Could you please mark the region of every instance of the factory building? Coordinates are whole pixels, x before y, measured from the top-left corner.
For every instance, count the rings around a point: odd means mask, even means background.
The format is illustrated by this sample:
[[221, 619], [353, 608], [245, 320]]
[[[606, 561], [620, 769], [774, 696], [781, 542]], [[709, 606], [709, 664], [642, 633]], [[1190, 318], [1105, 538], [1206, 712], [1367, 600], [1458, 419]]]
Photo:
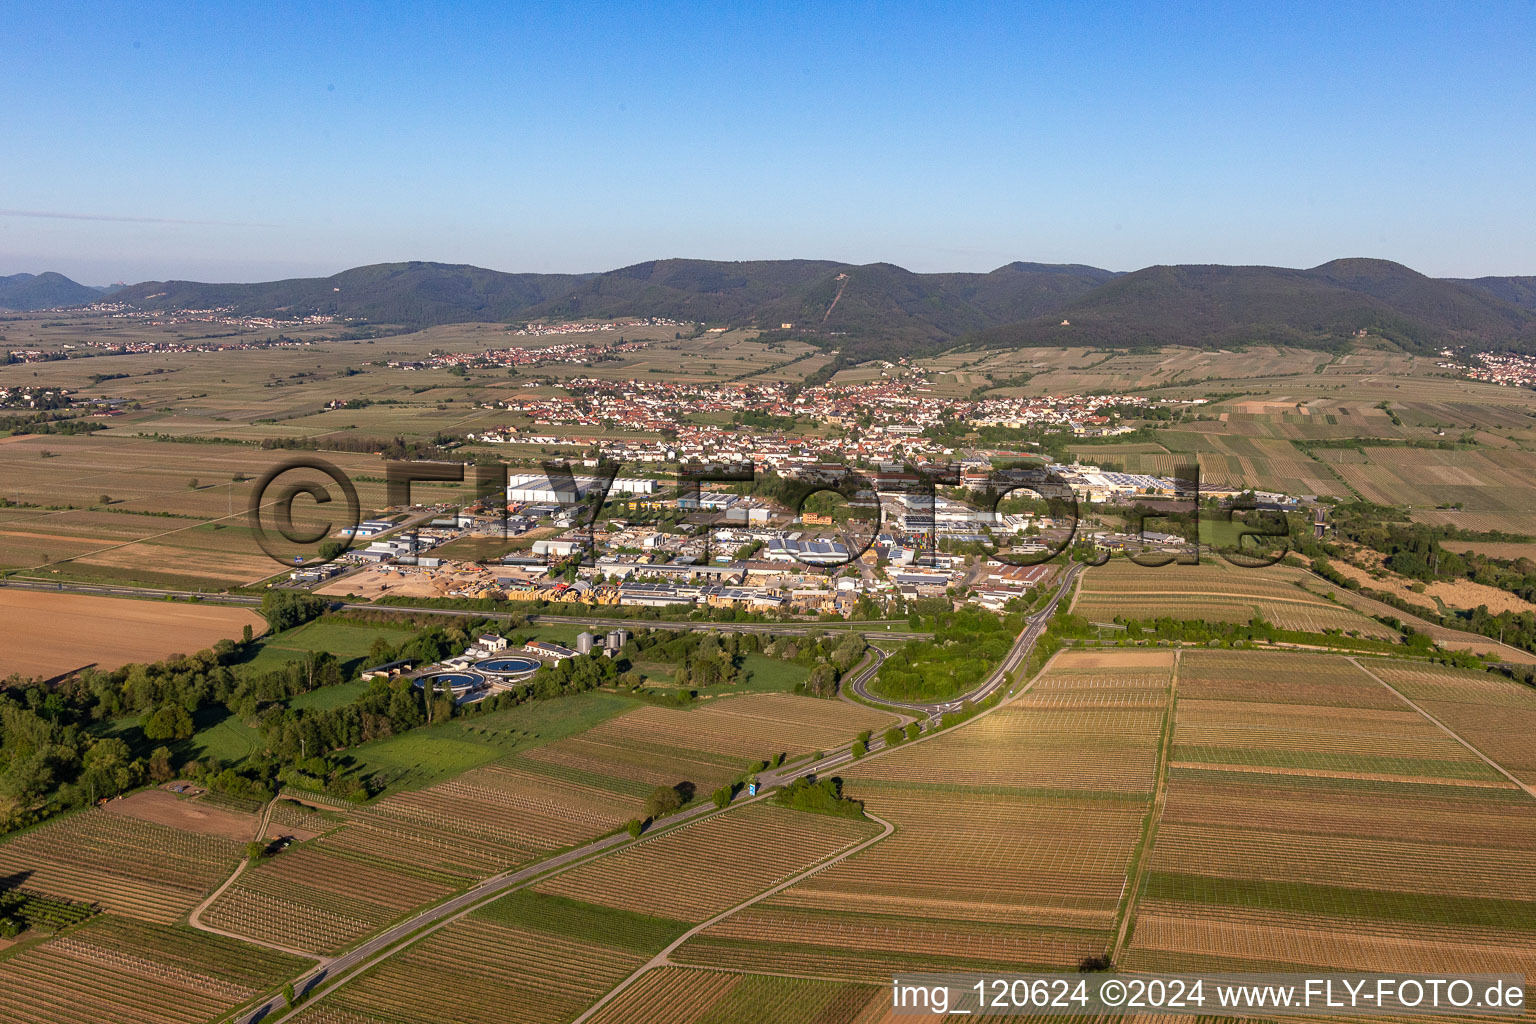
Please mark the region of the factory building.
[[[509, 477], [506, 494], [508, 503], [552, 503], [560, 505], [575, 504], [597, 485], [597, 480], [589, 476], [576, 476], [564, 481], [553, 482], [546, 473], [513, 475]], [[656, 493], [657, 481], [638, 478], [615, 478], [608, 492], [611, 495], [629, 494], [634, 495]]]

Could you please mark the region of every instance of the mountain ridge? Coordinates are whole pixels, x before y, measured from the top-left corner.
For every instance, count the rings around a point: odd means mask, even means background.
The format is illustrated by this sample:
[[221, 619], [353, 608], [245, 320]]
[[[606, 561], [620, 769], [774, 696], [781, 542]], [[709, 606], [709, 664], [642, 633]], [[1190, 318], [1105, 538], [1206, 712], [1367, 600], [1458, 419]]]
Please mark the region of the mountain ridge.
[[[653, 316], [775, 331], [783, 328], [845, 350], [850, 357], [919, 354], [951, 346], [1184, 345], [1218, 347], [1265, 342], [1329, 348], [1349, 343], [1363, 331], [1418, 352], [1459, 345], [1536, 351], [1536, 277], [1496, 277], [1462, 280], [1431, 278], [1391, 260], [1342, 258], [1307, 269], [1206, 264], [1159, 265], [1123, 273], [1077, 264], [1008, 263], [987, 273], [916, 273], [890, 263], [853, 264], [823, 260], [712, 261], [676, 258], [647, 261], [601, 273], [561, 274], [508, 273], [469, 265], [414, 261], [355, 267], [327, 277], [240, 284], [169, 281], [144, 282], [114, 290], [112, 300], [143, 309], [228, 307], [248, 315], [335, 315], [358, 322], [416, 328], [442, 323]], [[59, 305], [86, 305], [103, 295], [58, 275], [47, 275], [49, 289], [77, 296]]]
[[48, 271], [39, 274], [21, 273], [0, 277], [0, 308], [22, 312], [64, 307], [92, 302], [113, 291], [111, 287], [97, 287], [80, 284], [60, 273]]

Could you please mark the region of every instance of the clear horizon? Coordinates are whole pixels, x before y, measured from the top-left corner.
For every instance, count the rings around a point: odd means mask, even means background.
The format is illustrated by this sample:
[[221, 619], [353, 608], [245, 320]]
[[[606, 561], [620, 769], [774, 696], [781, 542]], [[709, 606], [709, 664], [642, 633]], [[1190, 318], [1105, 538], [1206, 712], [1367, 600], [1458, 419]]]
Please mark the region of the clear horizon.
[[519, 272], [593, 272], [671, 256], [727, 260], [804, 258], [893, 263], [917, 272], [990, 270], [1014, 260], [1135, 270], [1153, 264], [1206, 263], [1308, 267], [1350, 255], [1390, 259], [1437, 278], [1536, 274], [1536, 75], [1536, 3], [1508, 1], [1469, 8], [1429, 4], [1104, 6], [969, 7], [937, 14], [920, 5], [833, 4], [744, 11], [680, 5], [517, 9], [479, 3], [440, 13], [407, 6], [239, 9], [197, 5], [12, 11], [13, 57], [0, 72], [9, 103], [0, 167], [0, 273], [56, 271], [88, 284], [170, 279], [237, 282], [320, 276], [371, 263], [424, 260]]

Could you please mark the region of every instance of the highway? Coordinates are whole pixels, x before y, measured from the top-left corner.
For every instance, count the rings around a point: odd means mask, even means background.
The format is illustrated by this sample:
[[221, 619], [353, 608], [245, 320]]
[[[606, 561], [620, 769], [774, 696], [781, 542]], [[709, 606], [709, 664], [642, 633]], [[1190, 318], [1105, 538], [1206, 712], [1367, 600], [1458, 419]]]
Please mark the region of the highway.
[[[975, 703], [985, 699], [1006, 683], [1008, 675], [1024, 663], [1062, 600], [1070, 591], [1077, 574], [1082, 568], [1079, 563], [1068, 563], [1058, 588], [1046, 605], [1029, 616], [1026, 625], [1008, 654], [994, 672], [976, 688], [947, 702], [931, 703], [894, 701], [874, 694], [868, 688], [879, 662], [849, 682], [848, 687], [860, 700], [906, 713], [918, 713], [934, 719], [947, 712], [957, 710], [967, 701]], [[881, 635], [869, 636], [872, 643], [878, 641]], [[883, 660], [886, 652], [881, 652], [879, 660]]]

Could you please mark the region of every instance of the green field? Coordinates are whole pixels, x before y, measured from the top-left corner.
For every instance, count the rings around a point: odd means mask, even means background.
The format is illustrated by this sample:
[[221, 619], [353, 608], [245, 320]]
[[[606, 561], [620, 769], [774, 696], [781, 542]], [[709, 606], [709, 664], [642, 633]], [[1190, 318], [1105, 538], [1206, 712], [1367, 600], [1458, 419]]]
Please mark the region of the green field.
[[[260, 749], [261, 734], [219, 704], [200, 709], [193, 715], [194, 733], [189, 739], [164, 744], [171, 750], [174, 764], [194, 759], [213, 759], [227, 763], [238, 762]], [[91, 727], [90, 732], [96, 735], [124, 740], [136, 757], [144, 757], [161, 744], [147, 740], [143, 733], [139, 716], [129, 716], [101, 722]]]
[[530, 537], [470, 536], [453, 540], [433, 550], [432, 555], [448, 559], [475, 561], [498, 558], [503, 555], [530, 547], [534, 538], [541, 535], [535, 533]]
[[611, 693], [591, 691], [543, 701], [536, 701], [483, 714], [463, 716], [400, 736], [370, 742], [345, 751], [356, 773], [365, 777], [381, 771], [389, 780], [389, 791], [420, 788], [514, 753], [575, 734], [636, 706], [634, 699]]
[[344, 672], [350, 674], [363, 668], [367, 653], [376, 638], [382, 636], [392, 644], [397, 644], [413, 635], [415, 629], [406, 623], [369, 623], [327, 616], [258, 641], [256, 652], [244, 664], [249, 670], [268, 671], [310, 651], [329, 651], [340, 661]]
[[363, 774], [383, 773], [392, 780], [391, 789], [416, 788], [454, 776], [496, 759], [498, 754], [494, 747], [447, 735], [431, 735], [431, 730], [419, 730], [407, 734], [369, 743], [348, 751], [349, 757]]
[[371, 682], [359, 679], [344, 683], [324, 687], [298, 695], [288, 700], [287, 706], [294, 709], [319, 710], [328, 710], [345, 705], [361, 697], [368, 690]]
[[806, 666], [781, 659], [757, 654], [744, 655], [742, 668], [747, 681], [730, 688], [739, 691], [790, 691], [807, 679], [810, 673]]

